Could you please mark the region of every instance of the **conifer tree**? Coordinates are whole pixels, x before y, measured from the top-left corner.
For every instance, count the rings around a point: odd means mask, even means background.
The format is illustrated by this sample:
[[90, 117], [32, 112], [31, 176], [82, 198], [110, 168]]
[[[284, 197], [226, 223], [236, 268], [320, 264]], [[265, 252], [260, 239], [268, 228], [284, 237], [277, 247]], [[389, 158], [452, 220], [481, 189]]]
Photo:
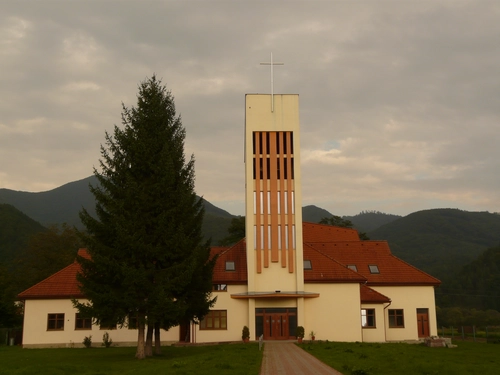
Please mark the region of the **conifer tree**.
[[204, 212], [202, 200], [194, 193], [194, 156], [186, 162], [184, 152], [185, 131], [180, 118], [176, 114], [173, 96], [154, 75], [140, 84], [136, 107], [128, 108], [122, 105], [122, 128], [115, 126], [113, 134], [105, 133], [105, 146], [101, 146], [100, 171], [93, 169], [100, 185], [89, 187], [96, 198], [96, 219], [83, 209], [79, 215], [87, 230], [82, 235], [91, 259], [79, 257], [81, 272], [78, 277], [83, 294], [89, 299], [88, 303], [73, 302], [80, 312], [93, 317], [96, 325], [126, 324], [128, 317], [137, 318], [138, 335], [137, 358], [145, 358], [145, 325], [155, 325], [167, 329], [187, 319], [196, 321], [205, 315], [216, 300], [210, 300], [212, 273], [215, 260], [210, 258], [209, 242], [203, 242], [201, 228]]

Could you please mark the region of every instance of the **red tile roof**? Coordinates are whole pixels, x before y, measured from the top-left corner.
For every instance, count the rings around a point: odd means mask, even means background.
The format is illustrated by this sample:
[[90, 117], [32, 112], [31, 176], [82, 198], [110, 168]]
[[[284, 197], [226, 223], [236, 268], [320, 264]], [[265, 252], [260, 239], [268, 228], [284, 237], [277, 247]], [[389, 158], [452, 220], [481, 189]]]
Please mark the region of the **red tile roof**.
[[374, 304], [383, 303], [387, 303], [391, 302], [391, 299], [384, 295], [376, 291], [369, 287], [364, 284], [360, 284], [360, 291], [361, 303], [370, 303]]
[[[213, 276], [213, 282], [216, 284], [246, 284], [248, 279], [246, 255], [246, 241], [243, 239], [231, 247], [212, 247], [212, 255], [218, 254], [218, 259], [214, 267]], [[226, 261], [233, 261], [235, 265], [235, 271], [226, 271]]]
[[[416, 268], [391, 254], [387, 241], [344, 241], [342, 242], [332, 242], [308, 244], [313, 248], [331, 257], [347, 267], [349, 265], [355, 265], [358, 273], [365, 277], [368, 281], [368, 285], [431, 285], [436, 286], [440, 284], [439, 280]], [[374, 265], [378, 267], [379, 273], [370, 273], [369, 265]]]
[[311, 283], [324, 282], [335, 283], [353, 283], [365, 282], [367, 279], [360, 274], [349, 269], [334, 259], [310, 246], [308, 244], [304, 244], [304, 260], [311, 260], [311, 270], [304, 270], [304, 283]]
[[[79, 298], [85, 297], [80, 292], [76, 278], [77, 273], [80, 271], [80, 266], [75, 260], [75, 262], [61, 270], [35, 285], [20, 293], [17, 297], [21, 300], [32, 299], [56, 299]], [[85, 249], [80, 249], [77, 254], [88, 259], [90, 257]]]
[[[353, 229], [310, 223], [303, 223], [304, 253], [304, 260], [311, 260], [312, 270], [304, 270], [304, 282], [309, 283], [321, 282], [338, 283], [367, 283], [367, 285], [440, 285], [439, 280], [414, 267], [391, 254], [388, 244], [384, 241], [360, 241], [357, 231]], [[244, 239], [230, 247], [212, 247], [212, 254], [218, 254], [218, 259], [214, 268], [213, 282], [219, 284], [246, 284], [248, 279], [246, 256], [246, 241]], [[48, 298], [83, 298], [77, 284], [76, 275], [81, 268], [76, 262], [23, 292], [18, 295], [19, 299]], [[362, 287], [361, 291], [368, 301], [382, 301], [387, 302], [387, 297]], [[235, 271], [226, 271], [226, 261], [233, 261], [235, 265]], [[370, 273], [369, 265], [377, 265], [379, 273]], [[80, 249], [79, 255], [89, 259], [89, 255], [85, 249]], [[347, 268], [348, 265], [356, 265], [357, 272]]]
[[358, 232], [354, 229], [334, 226], [311, 223], [307, 222], [303, 222], [303, 241], [306, 243], [318, 243], [322, 242], [343, 241], [360, 241]]

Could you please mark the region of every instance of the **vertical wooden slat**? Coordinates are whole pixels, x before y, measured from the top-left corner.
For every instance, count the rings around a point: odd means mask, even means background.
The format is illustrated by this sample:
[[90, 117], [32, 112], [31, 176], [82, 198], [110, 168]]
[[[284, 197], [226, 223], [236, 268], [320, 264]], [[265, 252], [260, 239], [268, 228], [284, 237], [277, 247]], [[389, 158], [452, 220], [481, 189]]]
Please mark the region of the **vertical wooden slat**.
[[291, 142], [292, 144], [293, 139], [291, 136], [291, 132], [286, 132], [287, 142], [287, 153], [286, 157], [287, 169], [288, 172], [286, 185], [287, 183], [288, 197], [288, 217], [289, 231], [288, 235], [289, 237], [288, 244], [289, 242], [288, 255], [288, 269], [290, 273], [294, 273], [294, 255], [295, 253], [293, 247], [293, 235], [292, 226], [295, 222], [295, 217], [293, 208], [292, 193], [294, 190], [294, 186], [292, 178], [293, 175], [291, 158], [292, 160], [292, 152], [293, 148]]
[[256, 227], [255, 233], [256, 233], [254, 240], [255, 240], [256, 258], [256, 263], [257, 273], [262, 273], [262, 262], [261, 258], [262, 250], [260, 247], [260, 184], [260, 169], [261, 147], [259, 133], [255, 131], [255, 150], [256, 152], [254, 156], [255, 160], [255, 166], [256, 170], [255, 175], [255, 208], [256, 206], [255, 215], [255, 219], [254, 223]]
[[[276, 132], [270, 132], [270, 151], [269, 155], [270, 163], [270, 181], [271, 199], [277, 199], [278, 183], [276, 176], [277, 174], [277, 167], [276, 162], [277, 158], [276, 141]], [[271, 262], [279, 262], [278, 237], [278, 220], [277, 209], [275, 212], [271, 212], [272, 233], [271, 238], [272, 241], [271, 246]]]
[[261, 190], [259, 191], [263, 191], [263, 214], [264, 236], [264, 245], [263, 249], [264, 257], [264, 266], [265, 268], [269, 267], [269, 258], [268, 235], [268, 231], [267, 227], [268, 223], [267, 206], [267, 160], [268, 158], [266, 150], [267, 150], [267, 138], [266, 133], [263, 133], [262, 138], [262, 146], [263, 168], [263, 176]]

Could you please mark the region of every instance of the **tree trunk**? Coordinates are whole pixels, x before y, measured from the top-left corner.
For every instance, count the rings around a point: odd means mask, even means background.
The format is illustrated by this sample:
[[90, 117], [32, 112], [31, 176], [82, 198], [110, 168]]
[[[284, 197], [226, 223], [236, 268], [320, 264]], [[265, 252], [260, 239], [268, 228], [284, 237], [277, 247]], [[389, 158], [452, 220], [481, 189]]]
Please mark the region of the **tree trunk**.
[[136, 356], [137, 359], [143, 359], [146, 357], [145, 354], [145, 344], [144, 340], [145, 332], [145, 323], [144, 314], [139, 313], [138, 316], [138, 338]]
[[160, 323], [158, 322], [156, 322], [154, 326], [155, 330], [154, 332], [155, 346], [155, 354], [157, 355], [161, 355], [161, 348], [160, 327]]
[[145, 346], [145, 353], [146, 357], [152, 357], [153, 355], [152, 345], [153, 335], [154, 326], [152, 324], [148, 324], [147, 329], [146, 341]]

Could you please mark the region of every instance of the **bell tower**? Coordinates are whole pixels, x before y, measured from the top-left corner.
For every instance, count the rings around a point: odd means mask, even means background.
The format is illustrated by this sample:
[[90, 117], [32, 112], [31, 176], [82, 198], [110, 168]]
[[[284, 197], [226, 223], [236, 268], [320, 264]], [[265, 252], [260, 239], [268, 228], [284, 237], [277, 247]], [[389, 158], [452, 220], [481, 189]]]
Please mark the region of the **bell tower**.
[[245, 101], [245, 159], [246, 193], [246, 230], [248, 281], [248, 293], [296, 293], [304, 290], [303, 280], [302, 217], [301, 190], [300, 181], [299, 112], [298, 95], [254, 94], [247, 94]]

